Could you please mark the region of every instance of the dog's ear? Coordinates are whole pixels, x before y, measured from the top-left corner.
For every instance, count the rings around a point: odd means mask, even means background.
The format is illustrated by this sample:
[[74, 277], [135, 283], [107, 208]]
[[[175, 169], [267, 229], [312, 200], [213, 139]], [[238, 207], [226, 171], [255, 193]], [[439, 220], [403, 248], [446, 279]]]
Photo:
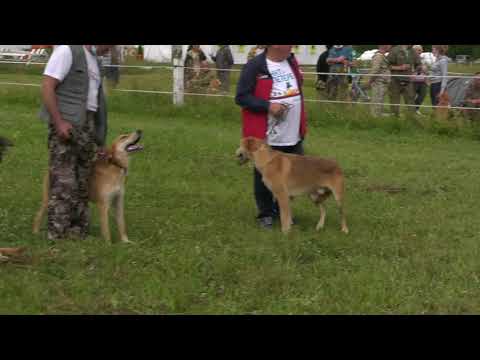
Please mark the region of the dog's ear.
[[253, 137], [249, 137], [245, 139], [244, 140], [244, 146], [247, 151], [251, 152], [255, 152], [260, 146], [261, 141], [260, 140]]

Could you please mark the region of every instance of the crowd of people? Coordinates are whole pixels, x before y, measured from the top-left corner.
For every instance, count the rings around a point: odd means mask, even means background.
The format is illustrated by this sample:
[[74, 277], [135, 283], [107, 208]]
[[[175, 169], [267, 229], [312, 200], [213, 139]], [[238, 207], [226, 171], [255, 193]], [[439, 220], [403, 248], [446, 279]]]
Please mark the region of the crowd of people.
[[[432, 45], [432, 51], [435, 61], [429, 66], [421, 61], [421, 55], [424, 50], [421, 45], [379, 45], [378, 50], [373, 57], [368, 73], [363, 75], [368, 78], [364, 90], [371, 89], [371, 96], [364, 96], [371, 101], [371, 113], [374, 117], [392, 115], [399, 116], [401, 100], [408, 105], [406, 113], [422, 116], [420, 108], [429, 92], [432, 106], [437, 106], [442, 96], [447, 95], [448, 76], [448, 45]], [[355, 100], [355, 90], [360, 87], [355, 80], [358, 76], [358, 62], [353, 55], [354, 51], [351, 45], [327, 45], [327, 50], [319, 56], [316, 68], [318, 73], [316, 87], [319, 92], [324, 92], [328, 100]], [[480, 107], [477, 94], [479, 83], [475, 80], [470, 83], [467, 93], [465, 105], [469, 107]], [[465, 111], [470, 119], [477, 119], [478, 111]], [[385, 111], [384, 104], [388, 95], [391, 106], [390, 112]], [[341, 74], [348, 72], [348, 76]], [[349, 82], [353, 84], [350, 89]], [[469, 100], [468, 96], [474, 100]]]

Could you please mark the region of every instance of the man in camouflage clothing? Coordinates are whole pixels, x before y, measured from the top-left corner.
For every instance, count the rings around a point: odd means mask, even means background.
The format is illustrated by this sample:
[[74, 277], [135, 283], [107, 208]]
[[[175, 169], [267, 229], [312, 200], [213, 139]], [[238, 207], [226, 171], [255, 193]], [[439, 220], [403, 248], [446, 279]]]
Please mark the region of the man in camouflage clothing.
[[[396, 45], [391, 50], [387, 58], [390, 64], [390, 68], [392, 75], [406, 75], [404, 76], [392, 76], [390, 84], [390, 99], [392, 104], [399, 104], [401, 96], [403, 96], [405, 104], [413, 105], [415, 98], [415, 89], [411, 77], [419, 66], [421, 66], [421, 59], [411, 45]], [[397, 116], [400, 116], [400, 109], [399, 105], [391, 105], [392, 112]], [[415, 114], [415, 106], [411, 106], [407, 108], [410, 114]]]
[[[377, 53], [373, 56], [370, 74], [375, 75], [369, 78], [368, 86], [372, 88], [371, 104], [371, 114], [376, 117], [382, 115], [384, 106], [383, 104], [388, 85], [390, 82], [390, 66], [385, 54], [391, 49], [391, 45], [380, 45]], [[377, 76], [379, 75], [385, 75], [383, 76]]]
[[348, 77], [343, 75], [334, 75], [340, 73], [348, 73], [353, 60], [352, 47], [345, 45], [333, 45], [329, 52], [326, 63], [330, 65], [329, 72], [333, 74], [328, 76], [327, 85], [328, 100], [341, 100], [343, 101], [348, 100], [348, 87], [349, 89]]
[[221, 83], [220, 87], [223, 93], [228, 93], [230, 90], [230, 72], [229, 70], [233, 67], [234, 61], [232, 53], [228, 45], [219, 45], [219, 48], [215, 56], [212, 57], [216, 64], [218, 78]]
[[466, 115], [470, 120], [475, 121], [480, 121], [480, 72], [477, 72], [474, 77], [471, 81], [465, 93], [465, 106], [468, 107], [476, 108], [479, 110], [472, 110], [468, 109], [464, 110]]
[[95, 159], [98, 146], [104, 148], [107, 126], [106, 107], [102, 84], [98, 55], [102, 55], [109, 51], [112, 45], [60, 45], [54, 51], [45, 68], [42, 89], [43, 105], [39, 117], [48, 122], [49, 174], [48, 229], [48, 240], [57, 240], [69, 237], [82, 238], [87, 237], [89, 222], [88, 201], [89, 179]]

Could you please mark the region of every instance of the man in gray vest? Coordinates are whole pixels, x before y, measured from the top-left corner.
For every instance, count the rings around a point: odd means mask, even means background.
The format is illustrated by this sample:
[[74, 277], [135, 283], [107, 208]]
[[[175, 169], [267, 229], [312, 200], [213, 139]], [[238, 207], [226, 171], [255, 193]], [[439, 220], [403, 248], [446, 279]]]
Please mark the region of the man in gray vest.
[[97, 147], [104, 148], [107, 130], [107, 112], [100, 72], [101, 67], [97, 57], [107, 53], [113, 45], [59, 45], [53, 52], [45, 68], [42, 89], [43, 105], [39, 116], [48, 123], [49, 173], [48, 240], [64, 239], [68, 237], [83, 238], [87, 237], [89, 224], [88, 201], [88, 182], [97, 151]]

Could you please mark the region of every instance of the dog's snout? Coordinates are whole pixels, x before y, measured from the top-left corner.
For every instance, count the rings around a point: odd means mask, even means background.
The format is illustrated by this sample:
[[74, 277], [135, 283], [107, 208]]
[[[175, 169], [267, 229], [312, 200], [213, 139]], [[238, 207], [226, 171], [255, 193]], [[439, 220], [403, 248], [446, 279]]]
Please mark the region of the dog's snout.
[[136, 130], [137, 135], [141, 136], [143, 133], [143, 131], [139, 129]]

